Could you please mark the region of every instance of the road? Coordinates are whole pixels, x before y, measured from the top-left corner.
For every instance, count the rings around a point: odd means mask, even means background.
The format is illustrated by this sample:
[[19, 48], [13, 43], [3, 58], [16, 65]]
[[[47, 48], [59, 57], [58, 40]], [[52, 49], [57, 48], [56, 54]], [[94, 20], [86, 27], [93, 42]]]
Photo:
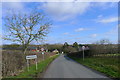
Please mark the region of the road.
[[83, 65], [80, 64], [65, 56], [63, 55], [61, 55], [51, 63], [46, 71], [44, 75], [44, 78], [108, 78], [101, 73], [96, 71], [83, 66]]

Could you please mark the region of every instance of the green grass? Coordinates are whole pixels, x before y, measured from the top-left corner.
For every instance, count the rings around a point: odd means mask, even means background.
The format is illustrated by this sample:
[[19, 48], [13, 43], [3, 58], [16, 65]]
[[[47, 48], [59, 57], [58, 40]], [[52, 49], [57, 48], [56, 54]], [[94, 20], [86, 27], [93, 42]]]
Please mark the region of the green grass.
[[80, 63], [91, 68], [106, 74], [108, 77], [115, 78], [120, 78], [120, 71], [119, 66], [120, 68], [120, 60], [119, 62], [118, 58], [112, 58], [108, 57], [102, 58], [85, 58], [83, 62], [82, 58], [70, 57], [71, 58]]
[[118, 54], [104, 54], [94, 55], [97, 56], [107, 56], [111, 57], [120, 56], [120, 54], [116, 53]]
[[[38, 70], [36, 70], [36, 65], [35, 64], [30, 66], [29, 70], [30, 69], [28, 72], [27, 68], [24, 70], [25, 71], [16, 76], [10, 77], [7, 78], [11, 78], [36, 78], [39, 73], [43, 72], [46, 68], [53, 60], [59, 56], [60, 55], [55, 55], [45, 60], [38, 63]], [[3, 80], [4, 80], [4, 79], [3, 78]], [[32, 79], [32, 80], [33, 80], [34, 79]]]

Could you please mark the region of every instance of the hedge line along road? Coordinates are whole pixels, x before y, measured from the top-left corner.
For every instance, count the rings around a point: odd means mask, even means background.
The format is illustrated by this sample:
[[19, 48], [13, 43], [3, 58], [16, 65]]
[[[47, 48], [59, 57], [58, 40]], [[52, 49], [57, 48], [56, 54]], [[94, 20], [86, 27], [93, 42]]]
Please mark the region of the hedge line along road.
[[44, 75], [44, 78], [106, 78], [110, 79], [107, 77], [101, 73], [97, 71], [90, 69], [82, 65], [67, 57], [63, 55], [61, 55], [51, 63], [46, 71]]

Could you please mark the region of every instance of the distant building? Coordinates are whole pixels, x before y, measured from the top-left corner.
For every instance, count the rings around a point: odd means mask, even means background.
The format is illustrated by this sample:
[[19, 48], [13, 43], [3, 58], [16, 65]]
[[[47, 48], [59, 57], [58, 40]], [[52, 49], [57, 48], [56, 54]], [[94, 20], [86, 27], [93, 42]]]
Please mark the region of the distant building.
[[51, 52], [58, 53], [60, 52], [56, 49]]
[[89, 50], [89, 48], [90, 47], [86, 46], [86, 50]]
[[37, 47], [28, 47], [28, 50], [32, 51], [36, 51], [37, 49]]

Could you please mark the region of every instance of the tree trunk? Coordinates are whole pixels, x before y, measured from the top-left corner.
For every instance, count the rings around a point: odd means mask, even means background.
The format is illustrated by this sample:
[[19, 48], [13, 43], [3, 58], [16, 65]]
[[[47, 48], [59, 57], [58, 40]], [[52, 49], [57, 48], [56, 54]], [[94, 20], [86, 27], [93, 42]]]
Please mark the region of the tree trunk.
[[24, 44], [23, 47], [23, 53], [26, 54], [26, 52], [28, 47], [29, 46]]
[[25, 48], [23, 52], [25, 54], [27, 50], [27, 48]]

